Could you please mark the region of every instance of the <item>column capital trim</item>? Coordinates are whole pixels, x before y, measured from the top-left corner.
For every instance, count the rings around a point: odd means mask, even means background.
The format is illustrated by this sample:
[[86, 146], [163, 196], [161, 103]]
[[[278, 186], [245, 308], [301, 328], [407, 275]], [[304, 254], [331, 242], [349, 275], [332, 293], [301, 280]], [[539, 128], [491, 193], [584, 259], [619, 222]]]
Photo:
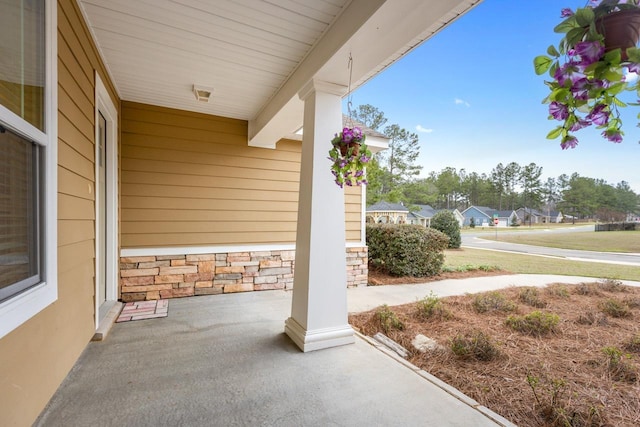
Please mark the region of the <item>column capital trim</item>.
[[311, 79], [308, 83], [304, 85], [298, 93], [299, 98], [304, 101], [309, 95], [315, 92], [321, 92], [328, 93], [333, 95], [342, 96], [346, 95], [349, 87], [341, 85], [320, 80]]

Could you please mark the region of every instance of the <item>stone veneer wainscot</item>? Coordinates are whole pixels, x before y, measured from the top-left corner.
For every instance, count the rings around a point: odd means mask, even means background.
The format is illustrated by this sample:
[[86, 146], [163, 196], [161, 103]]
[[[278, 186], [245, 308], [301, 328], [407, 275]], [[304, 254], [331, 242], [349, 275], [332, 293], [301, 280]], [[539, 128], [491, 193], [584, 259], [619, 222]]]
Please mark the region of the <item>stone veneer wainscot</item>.
[[[192, 296], [279, 289], [291, 289], [293, 285], [293, 278], [295, 251], [269, 251], [242, 252], [187, 255], [182, 254], [158, 256], [120, 257], [120, 282], [121, 300], [125, 302]], [[366, 286], [368, 279], [368, 255], [367, 247], [356, 247], [346, 249], [347, 287]]]

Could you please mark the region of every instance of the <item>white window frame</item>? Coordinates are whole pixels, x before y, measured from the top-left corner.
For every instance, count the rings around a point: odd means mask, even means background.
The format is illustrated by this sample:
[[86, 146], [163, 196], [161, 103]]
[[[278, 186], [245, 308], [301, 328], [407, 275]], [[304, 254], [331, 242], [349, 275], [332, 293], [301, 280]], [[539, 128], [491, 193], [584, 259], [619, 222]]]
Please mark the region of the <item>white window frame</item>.
[[57, 260], [57, 115], [57, 7], [57, 0], [45, 0], [45, 55], [46, 69], [45, 92], [45, 132], [41, 131], [0, 104], [0, 120], [6, 128], [40, 145], [45, 151], [43, 178], [44, 216], [43, 225], [42, 254], [44, 258], [41, 274], [43, 282], [23, 292], [0, 303], [0, 338], [10, 333], [57, 300], [58, 293]]

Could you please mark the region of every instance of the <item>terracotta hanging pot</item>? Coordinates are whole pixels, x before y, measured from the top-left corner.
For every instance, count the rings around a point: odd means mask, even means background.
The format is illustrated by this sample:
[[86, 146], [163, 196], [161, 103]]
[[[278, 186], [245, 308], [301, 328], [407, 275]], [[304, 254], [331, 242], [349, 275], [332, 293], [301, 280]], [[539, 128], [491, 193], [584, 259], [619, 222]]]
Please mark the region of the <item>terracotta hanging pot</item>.
[[622, 59], [627, 60], [626, 49], [631, 47], [635, 47], [640, 39], [640, 9], [627, 9], [606, 15], [596, 21], [597, 31], [603, 35], [605, 39], [605, 49], [607, 52], [618, 48], [622, 49]]
[[352, 154], [353, 156], [357, 156], [359, 154], [360, 144], [356, 142], [349, 142], [351, 143], [342, 144], [340, 147], [340, 151], [342, 156], [345, 157], [348, 153], [349, 148], [352, 148]]

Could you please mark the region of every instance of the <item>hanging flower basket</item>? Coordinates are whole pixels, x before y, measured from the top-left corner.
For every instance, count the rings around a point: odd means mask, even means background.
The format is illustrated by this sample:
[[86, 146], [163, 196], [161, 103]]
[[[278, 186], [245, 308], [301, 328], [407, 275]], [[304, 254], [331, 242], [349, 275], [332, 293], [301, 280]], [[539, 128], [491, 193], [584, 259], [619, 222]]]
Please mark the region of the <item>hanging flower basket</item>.
[[534, 60], [534, 67], [537, 74], [541, 75], [548, 72], [551, 80], [545, 82], [551, 93], [542, 102], [549, 105], [549, 118], [561, 123], [547, 134], [548, 139], [560, 138], [562, 149], [575, 148], [579, 142], [573, 133], [592, 125], [601, 131], [602, 138], [615, 143], [622, 142], [624, 134], [619, 110], [629, 105], [640, 106], [638, 102], [624, 102], [621, 98], [625, 92], [632, 91], [640, 94], [639, 80], [627, 79], [627, 73], [640, 73], [640, 50], [636, 46], [640, 37], [640, 0], [591, 0], [588, 5], [575, 11], [566, 8], [561, 11], [563, 21], [555, 27], [554, 31], [563, 35], [557, 46], [550, 45], [546, 55], [537, 56]]
[[626, 49], [636, 46], [640, 39], [640, 9], [627, 9], [607, 14], [596, 20], [596, 27], [598, 32], [604, 36], [605, 53], [620, 48], [622, 55], [622, 61], [627, 60]]
[[335, 135], [331, 142], [333, 146], [329, 152], [329, 158], [332, 162], [331, 171], [335, 178], [336, 184], [342, 188], [345, 185], [350, 186], [367, 184], [365, 177], [365, 170], [366, 164], [371, 160], [371, 152], [364, 143], [366, 136], [359, 127], [350, 128], [346, 127], [340, 133]]

